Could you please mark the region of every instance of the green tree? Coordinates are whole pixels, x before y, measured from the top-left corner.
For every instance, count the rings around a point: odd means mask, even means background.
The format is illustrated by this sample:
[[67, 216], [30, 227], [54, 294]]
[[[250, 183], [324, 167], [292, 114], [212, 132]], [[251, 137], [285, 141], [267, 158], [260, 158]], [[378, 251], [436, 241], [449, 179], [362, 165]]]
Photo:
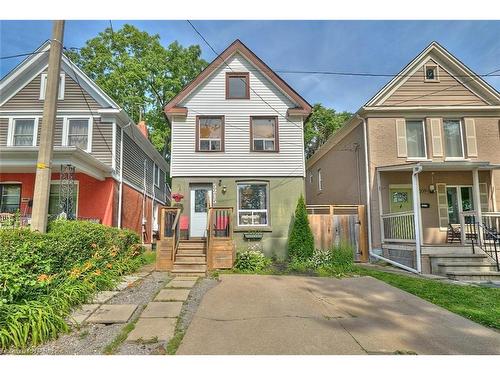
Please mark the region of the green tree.
[[305, 202], [303, 196], [300, 196], [297, 205], [293, 222], [288, 241], [288, 257], [291, 259], [298, 259], [303, 260], [308, 259], [314, 254], [314, 238], [309, 224]]
[[183, 47], [176, 41], [165, 47], [161, 45], [159, 34], [151, 35], [126, 23], [122, 28], [113, 32], [112, 28], [107, 28], [95, 37], [87, 41], [84, 47], [77, 51], [69, 51], [68, 56], [115, 101], [131, 116], [134, 121], [138, 122], [140, 117], [145, 120], [150, 131], [150, 139], [157, 149], [168, 159], [170, 148], [170, 128], [168, 120], [163, 111], [165, 104], [206, 67], [207, 63], [201, 57], [201, 48], [197, 45]]
[[306, 158], [311, 157], [318, 148], [327, 141], [329, 137], [337, 131], [348, 119], [352, 117], [352, 113], [346, 112], [341, 112], [337, 113], [334, 109], [327, 108], [320, 104], [315, 104], [311, 114], [305, 124], [304, 131], [304, 145]]

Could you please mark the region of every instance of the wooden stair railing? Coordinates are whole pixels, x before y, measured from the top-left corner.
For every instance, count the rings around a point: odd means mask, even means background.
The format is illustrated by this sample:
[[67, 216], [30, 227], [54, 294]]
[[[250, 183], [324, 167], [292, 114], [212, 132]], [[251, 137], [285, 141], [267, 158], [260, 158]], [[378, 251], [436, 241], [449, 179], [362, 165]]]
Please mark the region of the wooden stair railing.
[[161, 210], [160, 220], [159, 243], [157, 250], [157, 260], [156, 265], [157, 270], [170, 270], [172, 267], [175, 260], [177, 250], [180, 237], [180, 224], [179, 226], [181, 208], [176, 207], [166, 207]]
[[[208, 269], [221, 268], [231, 268], [234, 259], [233, 238], [233, 207], [211, 207], [208, 209], [207, 232], [207, 265]], [[219, 261], [221, 253], [230, 253], [232, 255], [225, 261]]]

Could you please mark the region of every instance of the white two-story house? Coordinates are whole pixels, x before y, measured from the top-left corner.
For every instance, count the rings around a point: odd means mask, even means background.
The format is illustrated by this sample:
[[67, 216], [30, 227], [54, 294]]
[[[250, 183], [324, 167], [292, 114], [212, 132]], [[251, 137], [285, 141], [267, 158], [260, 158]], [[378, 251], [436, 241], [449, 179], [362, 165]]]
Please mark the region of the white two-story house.
[[210, 225], [217, 232], [230, 229], [236, 250], [247, 249], [250, 241], [258, 241], [266, 255], [285, 256], [287, 239], [292, 217], [300, 196], [304, 194], [305, 165], [303, 147], [303, 122], [310, 113], [312, 107], [282, 79], [240, 41], [236, 40], [174, 98], [164, 107], [172, 126], [171, 171], [173, 195], [181, 195], [180, 231], [186, 238], [202, 240], [207, 236], [207, 207], [225, 207], [231, 212], [228, 217], [215, 216]]

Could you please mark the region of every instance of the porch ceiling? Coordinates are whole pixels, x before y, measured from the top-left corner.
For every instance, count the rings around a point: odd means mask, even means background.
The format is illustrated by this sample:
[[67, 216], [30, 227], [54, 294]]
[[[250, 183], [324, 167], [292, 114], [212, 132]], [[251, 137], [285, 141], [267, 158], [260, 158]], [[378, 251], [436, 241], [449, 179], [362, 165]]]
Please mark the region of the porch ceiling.
[[[75, 147], [59, 147], [54, 149], [51, 166], [54, 172], [58, 172], [61, 165], [71, 164], [76, 167], [76, 171], [86, 174], [99, 180], [103, 180], [107, 177], [111, 175], [112, 168], [98, 160], [87, 152]], [[35, 173], [38, 154], [38, 147], [0, 147], [1, 172], [6, 173]]]
[[491, 170], [500, 169], [500, 164], [492, 164], [489, 162], [461, 161], [446, 161], [442, 162], [424, 161], [419, 162], [397, 165], [377, 167], [377, 171], [411, 171], [415, 168], [421, 167], [423, 171], [471, 171], [476, 169], [479, 170]]

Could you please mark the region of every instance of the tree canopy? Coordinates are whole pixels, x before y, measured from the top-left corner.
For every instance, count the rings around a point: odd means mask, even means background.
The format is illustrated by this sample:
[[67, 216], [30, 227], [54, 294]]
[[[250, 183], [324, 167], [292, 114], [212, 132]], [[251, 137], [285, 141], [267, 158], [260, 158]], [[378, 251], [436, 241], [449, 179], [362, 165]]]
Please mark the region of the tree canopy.
[[201, 58], [201, 48], [197, 45], [183, 47], [176, 41], [165, 47], [160, 43], [160, 38], [158, 34], [151, 35], [126, 23], [121, 29], [114, 31], [109, 27], [95, 37], [87, 41], [84, 47], [76, 51], [71, 51], [67, 53], [70, 58], [138, 123], [140, 117], [145, 120], [150, 132], [150, 139], [154, 145], [165, 157], [169, 158], [170, 142], [170, 129], [168, 121], [163, 111], [165, 104], [179, 92], [207, 66], [207, 62]]
[[320, 104], [315, 104], [311, 114], [306, 122], [304, 126], [304, 140], [305, 154], [306, 158], [311, 157], [318, 148], [327, 141], [329, 137], [337, 131], [348, 119], [352, 117], [352, 113], [346, 112], [341, 112], [337, 113], [334, 109], [327, 108]]

